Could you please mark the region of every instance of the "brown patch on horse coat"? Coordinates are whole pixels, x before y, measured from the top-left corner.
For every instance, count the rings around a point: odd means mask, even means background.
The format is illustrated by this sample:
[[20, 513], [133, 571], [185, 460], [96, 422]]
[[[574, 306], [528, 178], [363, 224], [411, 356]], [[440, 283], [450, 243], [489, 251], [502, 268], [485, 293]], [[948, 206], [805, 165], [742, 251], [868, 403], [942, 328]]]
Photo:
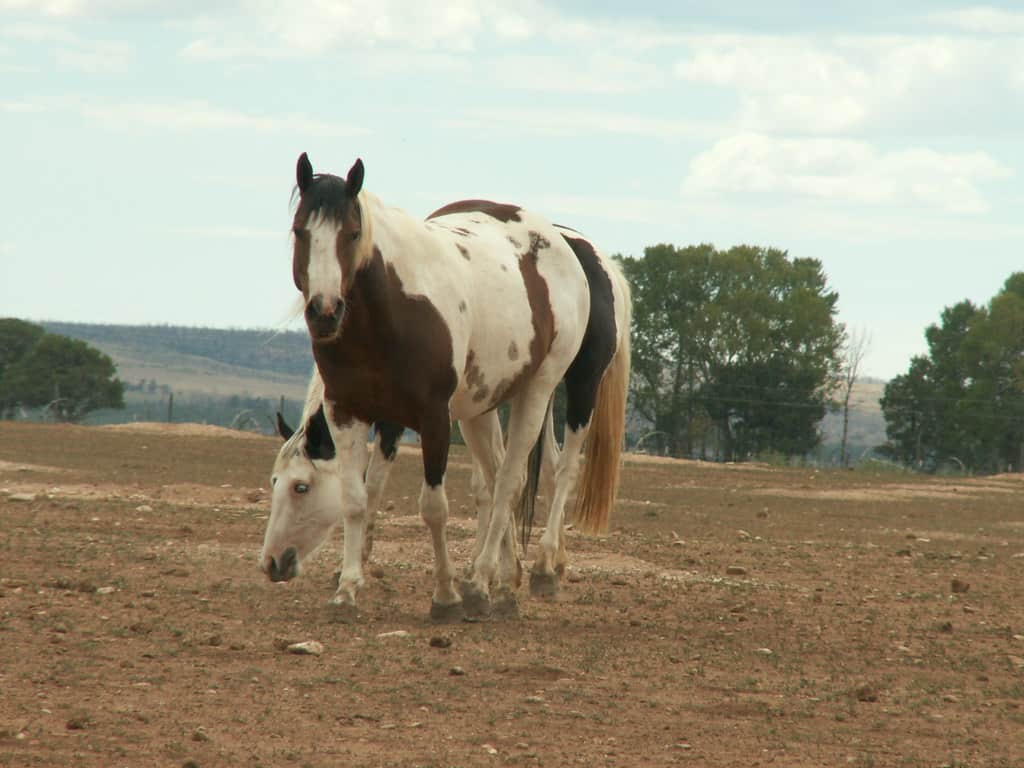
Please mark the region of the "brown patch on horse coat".
[[465, 246], [460, 243], [456, 243], [456, 246], [462, 257], [468, 261], [471, 260], [470, 254], [468, 250]]
[[[530, 248], [519, 256], [519, 266], [529, 302], [533, 332], [529, 345], [529, 356], [520, 370], [513, 377], [504, 379], [494, 386], [491, 398], [492, 405], [497, 405], [515, 396], [526, 380], [536, 372], [550, 351], [555, 337], [554, 320], [547, 283], [538, 271], [539, 251], [550, 246], [550, 241], [538, 233], [530, 231]], [[520, 355], [514, 341], [509, 348], [509, 359], [515, 359]], [[516, 358], [511, 357], [514, 350], [516, 354]]]
[[521, 208], [515, 205], [499, 203], [486, 200], [473, 199], [454, 202], [442, 207], [429, 215], [426, 219], [431, 219], [452, 214], [479, 212], [506, 223], [510, 221], [521, 221], [520, 213]]
[[[334, 403], [333, 419], [339, 427], [355, 420], [367, 423], [383, 420], [419, 431], [423, 440], [426, 481], [433, 487], [440, 483], [445, 471], [450, 430], [449, 401], [458, 383], [458, 376], [453, 364], [452, 336], [440, 312], [426, 297], [407, 294], [393, 265], [385, 263], [379, 250], [374, 248], [372, 258], [354, 274], [340, 333], [334, 340], [313, 341], [313, 354], [324, 382], [326, 399]], [[428, 467], [427, 454], [434, 457]]]

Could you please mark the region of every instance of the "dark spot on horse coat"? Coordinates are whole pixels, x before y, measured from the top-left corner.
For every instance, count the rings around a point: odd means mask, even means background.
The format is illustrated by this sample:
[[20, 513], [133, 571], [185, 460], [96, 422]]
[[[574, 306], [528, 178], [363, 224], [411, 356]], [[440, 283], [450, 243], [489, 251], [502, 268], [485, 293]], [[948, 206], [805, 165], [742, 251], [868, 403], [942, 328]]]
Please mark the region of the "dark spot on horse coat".
[[611, 362], [617, 347], [617, 335], [612, 284], [591, 243], [582, 237], [573, 237], [563, 233], [563, 237], [572, 249], [585, 273], [591, 297], [589, 318], [581, 347], [566, 373], [567, 403], [566, 424], [576, 432], [589, 421], [596, 401], [597, 390], [605, 370]]
[[332, 460], [336, 454], [335, 446], [326, 420], [323, 404], [317, 410], [308, 420], [305, 426], [306, 439], [304, 445], [305, 454], [311, 460]]
[[510, 243], [517, 249], [521, 248], [522, 246], [521, 242], [510, 234], [507, 238]]
[[519, 355], [518, 348], [514, 340], [510, 342], [508, 352], [508, 356], [510, 360], [514, 361], [518, 359]]
[[379, 445], [383, 455], [389, 461], [394, 460], [397, 454], [397, 444], [399, 439], [404, 431], [404, 428], [400, 425], [384, 421], [379, 421], [374, 425], [380, 440]]
[[474, 199], [454, 202], [442, 207], [429, 215], [426, 219], [431, 219], [452, 214], [479, 212], [503, 222], [516, 221], [521, 221], [520, 213], [521, 208], [515, 205], [499, 203], [485, 200]]
[[467, 304], [465, 300], [461, 300], [458, 305], [458, 308], [460, 312], [466, 312], [467, 308]]
[[464, 237], [471, 237], [475, 236], [475, 233], [463, 227], [453, 227], [451, 231]]
[[508, 270], [508, 269], [507, 265], [503, 264], [501, 266], [501, 270], [507, 272]]
[[482, 372], [475, 361], [476, 357], [474, 350], [468, 350], [464, 372], [464, 376], [467, 386], [470, 390], [474, 390], [472, 398], [474, 402], [482, 402], [487, 399], [490, 392], [489, 388], [486, 384]]
[[357, 420], [366, 423], [382, 421], [419, 431], [422, 439], [425, 479], [433, 487], [443, 481], [450, 437], [450, 418], [448, 404], [459, 380], [454, 367], [451, 334], [440, 312], [426, 297], [407, 294], [394, 267], [386, 262], [376, 247], [371, 258], [353, 276], [351, 288], [345, 295], [347, 308], [339, 335], [335, 339], [313, 342], [313, 354], [325, 385], [325, 398], [334, 404], [333, 417], [339, 427]]
[[470, 254], [468, 250], [465, 246], [460, 243], [457, 243], [456, 246], [463, 258], [467, 260], [467, 261], [471, 259]]

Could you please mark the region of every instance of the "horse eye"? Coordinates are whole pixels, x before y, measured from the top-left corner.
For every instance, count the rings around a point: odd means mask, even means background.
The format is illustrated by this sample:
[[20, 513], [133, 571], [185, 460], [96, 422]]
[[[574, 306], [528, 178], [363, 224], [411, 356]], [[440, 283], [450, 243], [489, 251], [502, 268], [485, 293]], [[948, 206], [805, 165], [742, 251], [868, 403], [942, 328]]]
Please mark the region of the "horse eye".
[[298, 494], [303, 494], [307, 493], [309, 489], [309, 485], [305, 483], [298, 482], [293, 485], [294, 491]]
[[277, 477], [275, 476], [271, 478], [271, 485], [274, 486], [275, 486], [277, 481]]

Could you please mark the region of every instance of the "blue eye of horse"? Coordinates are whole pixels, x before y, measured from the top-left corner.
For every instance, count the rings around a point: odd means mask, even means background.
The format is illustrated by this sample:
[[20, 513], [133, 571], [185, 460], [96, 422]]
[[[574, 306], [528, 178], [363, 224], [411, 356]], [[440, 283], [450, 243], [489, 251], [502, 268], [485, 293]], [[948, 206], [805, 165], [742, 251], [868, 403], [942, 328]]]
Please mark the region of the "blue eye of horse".
[[304, 483], [299, 482], [294, 484], [294, 491], [299, 494], [303, 494], [307, 493], [309, 489], [309, 485]]

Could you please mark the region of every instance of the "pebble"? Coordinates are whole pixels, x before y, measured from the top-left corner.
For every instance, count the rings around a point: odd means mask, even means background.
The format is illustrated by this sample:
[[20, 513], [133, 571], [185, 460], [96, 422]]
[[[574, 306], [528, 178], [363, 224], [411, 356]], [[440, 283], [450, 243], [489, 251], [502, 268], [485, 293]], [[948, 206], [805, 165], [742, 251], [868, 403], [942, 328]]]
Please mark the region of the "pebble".
[[535, 695], [525, 697], [525, 702], [530, 703], [544, 703], [545, 699], [541, 696]]
[[567, 579], [569, 583], [580, 583], [583, 579], [583, 575], [576, 571], [570, 571], [568, 574]]
[[773, 655], [773, 651], [765, 646], [761, 648], [757, 648], [754, 652], [761, 655], [768, 656]]
[[286, 649], [290, 653], [300, 655], [310, 655], [319, 656], [324, 652], [324, 647], [320, 642], [313, 640], [289, 644]]
[[736, 531], [737, 536], [742, 540], [748, 540], [752, 538], [752, 535], [748, 531], [741, 529]]
[[135, 511], [143, 513], [153, 512], [153, 508], [149, 505], [143, 505], [139, 506], [135, 508]]
[[438, 648], [449, 648], [452, 644], [452, 639], [447, 636], [435, 636], [430, 639], [429, 644], [431, 647]]
[[450, 670], [449, 674], [452, 676], [464, 676], [466, 673], [464, 669], [460, 666], [453, 666]]
[[8, 500], [18, 502], [32, 502], [36, 500], [36, 495], [32, 493], [15, 493], [8, 496]]
[[111, 594], [115, 592], [116, 588], [112, 586], [103, 586], [105, 587], [100, 587], [95, 590], [96, 594], [103, 595]]
[[726, 575], [741, 576], [747, 575], [748, 572], [746, 568], [741, 566], [735, 565], [731, 565], [726, 568]]
[[960, 594], [967, 593], [970, 588], [970, 584], [957, 578], [954, 578], [951, 583], [951, 589], [953, 593]]
[[1018, 669], [1024, 669], [1024, 658], [1013, 655], [1009, 655], [1008, 660]]
[[395, 508], [395, 503], [393, 500], [389, 500], [385, 505], [384, 509], [388, 512], [393, 511]]
[[879, 697], [878, 690], [869, 685], [862, 685], [856, 689], [855, 696], [858, 701], [869, 703], [877, 702]]
[[378, 639], [399, 638], [409, 637], [410, 633], [405, 630], [394, 630], [396, 631], [391, 631], [380, 633], [377, 636]]
[[370, 576], [374, 578], [381, 579], [384, 577], [385, 573], [383, 566], [379, 564], [374, 564], [369, 567], [368, 571]]
[[482, 747], [488, 754], [493, 755], [497, 755], [498, 751], [493, 745], [484, 743]]
[[203, 727], [201, 726], [196, 728], [193, 732], [192, 736], [192, 740], [196, 742], [206, 742], [210, 740], [210, 738]]

